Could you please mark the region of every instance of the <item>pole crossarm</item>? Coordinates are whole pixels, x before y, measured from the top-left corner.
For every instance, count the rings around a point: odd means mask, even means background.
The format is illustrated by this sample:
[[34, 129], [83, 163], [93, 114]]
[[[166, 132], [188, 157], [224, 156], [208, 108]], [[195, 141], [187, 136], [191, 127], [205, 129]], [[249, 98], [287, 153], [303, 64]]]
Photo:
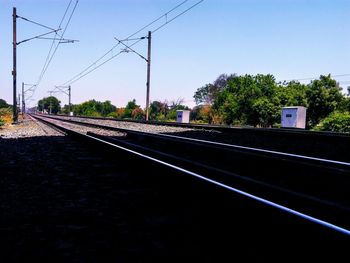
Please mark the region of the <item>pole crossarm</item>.
[[[68, 92], [70, 88], [70, 86], [55, 86], [55, 89], [57, 89], [56, 93], [57, 92], [61, 92], [67, 95], [69, 95], [69, 92]], [[68, 90], [63, 90], [66, 89]]]
[[69, 110], [70, 114], [72, 114], [72, 110], [71, 95], [71, 87], [70, 85], [68, 86], [55, 86], [55, 87], [54, 91], [59, 92], [61, 92], [67, 95], [68, 95], [68, 98], [69, 102], [68, 100]]
[[25, 42], [35, 39], [46, 39], [41, 37], [44, 37], [42, 36], [48, 35], [53, 33], [57, 33], [57, 32], [62, 29], [56, 29], [58, 30], [53, 30], [49, 32], [42, 34], [36, 36], [28, 39], [23, 40], [15, 44], [18, 45]]
[[[62, 41], [60, 42], [63, 43], [68, 43], [79, 42], [79, 40], [68, 39], [62, 38], [63, 39], [58, 38], [42, 37], [37, 37], [37, 39], [48, 40]], [[63, 41], [67, 41], [68, 42], [63, 42]]]
[[[126, 48], [121, 52], [129, 52], [129, 50], [134, 53], [138, 55], [140, 57], [147, 62], [148, 62], [148, 59], [143, 56], [129, 46], [124, 43], [124, 41], [128, 41], [126, 40], [120, 40], [115, 37], [115, 40], [119, 41], [117, 42], [125, 46]], [[141, 37], [143, 38], [138, 38], [141, 39], [145, 39], [148, 37]]]
[[29, 91], [33, 91], [34, 88], [35, 90], [36, 84], [24, 84], [26, 83], [22, 84], [25, 86], [29, 86], [31, 87], [25, 90], [24, 89], [24, 93], [28, 92]]
[[47, 26], [31, 20], [18, 15], [16, 15], [16, 18], [19, 18], [26, 21], [37, 25], [51, 30], [56, 30], [52, 28]]

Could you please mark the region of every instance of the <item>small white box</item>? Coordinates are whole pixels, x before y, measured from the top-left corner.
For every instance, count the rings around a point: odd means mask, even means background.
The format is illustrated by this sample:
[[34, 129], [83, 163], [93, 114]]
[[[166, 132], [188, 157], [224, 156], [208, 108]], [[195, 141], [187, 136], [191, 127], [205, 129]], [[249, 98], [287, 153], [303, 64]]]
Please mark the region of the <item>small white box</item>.
[[178, 110], [176, 111], [176, 115], [177, 119], [176, 117], [178, 123], [189, 123], [190, 115], [190, 111], [188, 110]]
[[284, 128], [298, 128], [305, 129], [306, 125], [306, 112], [307, 108], [302, 106], [293, 106], [289, 107], [282, 107], [281, 126]]

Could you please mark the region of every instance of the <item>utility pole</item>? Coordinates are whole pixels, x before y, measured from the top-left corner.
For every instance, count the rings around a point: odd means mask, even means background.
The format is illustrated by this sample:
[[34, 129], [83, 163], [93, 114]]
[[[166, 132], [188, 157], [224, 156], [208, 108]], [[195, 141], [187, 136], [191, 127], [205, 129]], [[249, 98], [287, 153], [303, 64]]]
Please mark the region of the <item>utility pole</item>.
[[17, 79], [16, 60], [16, 49], [17, 45], [16, 28], [16, 24], [17, 16], [16, 9], [14, 6], [13, 11], [13, 69], [12, 73], [13, 77], [13, 123], [17, 123], [18, 119], [17, 104], [16, 95], [17, 97], [16, 84]]
[[[21, 16], [18, 16], [16, 11], [16, 7], [13, 7], [13, 68], [12, 72], [13, 78], [13, 123], [17, 123], [18, 119], [17, 102], [17, 94], [16, 96], [17, 90], [17, 80], [16, 57], [16, 49], [19, 44], [35, 39], [44, 39], [48, 40], [59, 41], [59, 44], [66, 43], [73, 43], [79, 40], [74, 40], [59, 38], [53, 38], [43, 37], [49, 34], [56, 33], [61, 30], [61, 28], [57, 29], [54, 29], [36, 22], [30, 20]], [[17, 42], [16, 25], [17, 18], [25, 20], [25, 21], [33, 23], [39, 26], [44, 27], [51, 30], [51, 31]], [[36, 85], [32, 85], [32, 87], [39, 85], [37, 83]], [[22, 96], [23, 96], [25, 92], [23, 94], [23, 87], [22, 89]], [[24, 100], [23, 99], [22, 104]]]
[[149, 109], [150, 81], [151, 60], [151, 31], [148, 31], [148, 36], [139, 38], [140, 40], [143, 39], [147, 38], [148, 40], [148, 58], [146, 58], [137, 52], [129, 46], [123, 42], [128, 40], [129, 39], [124, 40], [120, 40], [116, 38], [115, 38], [118, 42], [126, 47], [126, 48], [121, 51], [121, 52], [125, 52], [127, 53], [131, 51], [132, 52], [136, 54], [140, 57], [147, 62], [147, 79], [146, 88], [147, 86], [146, 93], [146, 121], [150, 120], [149, 119]]
[[72, 111], [71, 102], [71, 87], [69, 84], [68, 89], [68, 91], [69, 95], [68, 93], [69, 99], [69, 114], [70, 116]]
[[55, 86], [55, 90], [54, 88], [53, 92], [61, 92], [67, 95], [68, 95], [69, 102], [68, 107], [69, 105], [69, 115], [73, 114], [72, 113], [71, 95], [71, 87], [70, 85], [68, 86]]
[[149, 31], [148, 34], [148, 50], [147, 67], [147, 83], [146, 102], [146, 121], [150, 120], [149, 119], [149, 104], [150, 86], [150, 78], [151, 60], [151, 31]]
[[25, 111], [25, 101], [24, 92], [25, 94], [24, 89], [24, 82], [22, 82], [22, 115], [24, 115]]
[[49, 110], [49, 115], [53, 114], [52, 113], [52, 98], [51, 98], [53, 93], [55, 92], [53, 91], [48, 91], [50, 94], [50, 98], [49, 96], [50, 101]]
[[20, 102], [21, 94], [18, 94], [18, 98], [17, 103], [18, 103], [17, 106], [17, 110], [19, 113], [20, 106], [21, 100]]

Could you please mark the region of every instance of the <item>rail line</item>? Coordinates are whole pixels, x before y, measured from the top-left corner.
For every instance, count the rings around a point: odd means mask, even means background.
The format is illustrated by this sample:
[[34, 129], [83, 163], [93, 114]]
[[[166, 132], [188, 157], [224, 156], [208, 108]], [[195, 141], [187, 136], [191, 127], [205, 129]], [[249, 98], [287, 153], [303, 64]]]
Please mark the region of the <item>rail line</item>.
[[259, 148], [275, 152], [285, 152], [296, 155], [308, 156], [318, 159], [336, 160], [342, 162], [350, 162], [350, 158], [348, 154], [348, 150], [350, 146], [350, 135], [341, 133], [324, 132], [308, 131], [296, 129], [275, 129], [221, 126], [217, 125], [175, 123], [150, 121], [150, 122], [131, 120], [122, 120], [110, 118], [73, 116], [50, 115], [65, 119], [100, 124], [116, 127], [125, 127], [129, 129], [140, 129], [146, 131], [149, 129], [162, 130], [181, 129], [186, 132], [179, 132], [179, 136], [186, 136], [191, 138], [209, 140], [217, 142], [240, 146], [251, 148]]
[[[331, 164], [336, 164], [350, 167], [350, 162], [346, 162], [334, 160], [303, 155], [284, 152], [279, 151], [275, 151], [259, 148], [253, 147], [249, 147], [233, 144], [224, 143], [207, 140], [185, 137], [178, 136], [174, 135], [160, 133], [156, 135], [160, 137], [165, 137], [182, 140], [193, 142], [197, 142], [206, 144], [210, 144], [216, 146], [232, 148], [246, 150], [254, 152], [258, 152], [275, 155], [295, 158], [300, 160], [315, 161], [320, 163]], [[148, 133], [133, 130], [115, 127], [104, 125], [97, 124], [78, 121], [67, 119], [63, 119], [52, 117], [45, 116], [45, 118], [50, 118], [80, 125], [88, 126], [117, 131], [123, 132], [131, 134], [136, 134], [145, 136]], [[204, 127], [204, 125], [184, 125], [174, 124], [174, 126], [191, 128], [196, 127]], [[164, 125], [164, 123], [157, 123], [157, 125]], [[231, 128], [222, 128], [225, 129], [233, 129]], [[217, 127], [215, 126], [208, 126], [211, 127]], [[155, 121], [151, 124], [156, 123]], [[143, 121], [139, 123], [144, 123]], [[169, 125], [169, 123], [166, 124]]]
[[[34, 117], [71, 135], [107, 145], [171, 168], [244, 196], [264, 204], [294, 215], [350, 236], [349, 226], [350, 210], [347, 195], [347, 191], [344, 187], [339, 192], [339, 188], [348, 180], [349, 170], [349, 163], [306, 158], [299, 156], [282, 155], [274, 152], [257, 151], [208, 142], [201, 140], [191, 140], [177, 136], [148, 134], [123, 129], [68, 120], [62, 120], [66, 122], [98, 128], [111, 129], [126, 133], [125, 139], [112, 138], [92, 133], [82, 134], [68, 129], [41, 116]], [[252, 171], [244, 167], [237, 170], [229, 170], [232, 162], [215, 164], [221, 168], [214, 167], [210, 160], [205, 160], [201, 162], [197, 159], [188, 159], [179, 157], [178, 152], [188, 150], [193, 147], [192, 153], [208, 149], [215, 154], [231, 154], [235, 151], [235, 155], [242, 154], [236, 163], [242, 162], [242, 166], [247, 165], [246, 159], [258, 166], [267, 161], [269, 165], [274, 165], [280, 168], [281, 164], [276, 164], [277, 161], [287, 165], [287, 169], [294, 165], [299, 167], [290, 174], [306, 169], [306, 175], [313, 170], [315, 174], [325, 170], [324, 174], [318, 178], [314, 174], [306, 180], [306, 184], [318, 184], [317, 180], [322, 180], [322, 187], [313, 192], [311, 188], [304, 188], [302, 180], [297, 186], [297, 181], [305, 178], [299, 176], [287, 179], [283, 178], [284, 173], [278, 173], [267, 179], [260, 176], [250, 176]], [[149, 147], [161, 141], [174, 151], [167, 152], [161, 147]], [[325, 195], [322, 191], [325, 186], [338, 187]], [[176, 149], [175, 144], [183, 146], [187, 144], [186, 148]], [[279, 174], [285, 182], [281, 185]], [[215, 162], [220, 160], [214, 157]], [[339, 181], [334, 184], [332, 180]], [[332, 199], [333, 194], [337, 196]]]
[[238, 127], [226, 125], [199, 124], [191, 123], [178, 123], [174, 122], [152, 121], [137, 120], [125, 119], [120, 119], [105, 117], [98, 117], [82, 116], [78, 115], [74, 116], [62, 115], [55, 115], [59, 117], [70, 118], [78, 118], [100, 120], [105, 120], [119, 122], [125, 122], [163, 126], [179, 127], [200, 129], [213, 130], [219, 131], [227, 133], [235, 133], [239, 131], [250, 132], [266, 133], [285, 134], [294, 134], [310, 136], [318, 136], [321, 138], [331, 137], [346, 138], [350, 139], [350, 134], [331, 132], [313, 131], [289, 128], [291, 129], [283, 128], [265, 128], [243, 127]]

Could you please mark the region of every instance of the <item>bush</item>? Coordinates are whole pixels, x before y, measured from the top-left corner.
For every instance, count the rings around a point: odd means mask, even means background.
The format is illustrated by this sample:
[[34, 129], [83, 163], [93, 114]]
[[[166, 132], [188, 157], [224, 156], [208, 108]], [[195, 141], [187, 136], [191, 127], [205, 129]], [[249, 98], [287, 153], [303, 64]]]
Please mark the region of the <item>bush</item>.
[[10, 108], [1, 108], [0, 111], [0, 126], [2, 126], [6, 123], [11, 123], [12, 121], [12, 112]]
[[139, 107], [137, 108], [136, 108], [132, 111], [132, 115], [131, 113], [133, 119], [140, 120], [144, 120], [145, 118], [145, 114], [143, 110]]
[[326, 131], [339, 132], [350, 133], [350, 113], [348, 112], [334, 112], [320, 122], [313, 130], [320, 131]]

